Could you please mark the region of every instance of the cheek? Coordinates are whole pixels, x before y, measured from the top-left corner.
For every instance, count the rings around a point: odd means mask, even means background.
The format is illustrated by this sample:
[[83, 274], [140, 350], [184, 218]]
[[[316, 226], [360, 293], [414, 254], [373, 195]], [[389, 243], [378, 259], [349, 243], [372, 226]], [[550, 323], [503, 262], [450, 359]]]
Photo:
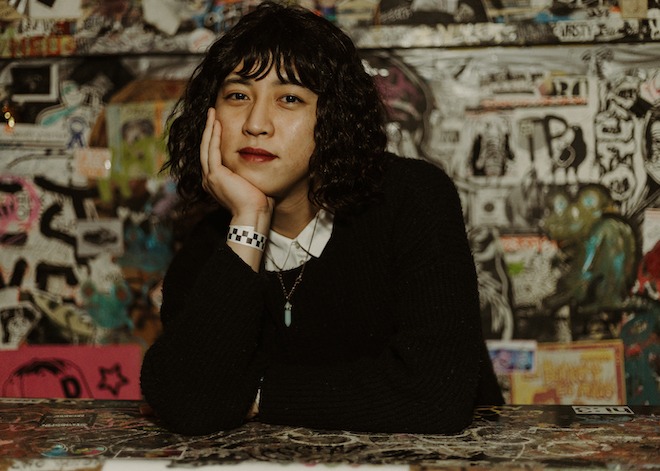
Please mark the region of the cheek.
[[221, 126], [220, 143], [220, 147], [221, 151], [227, 152], [234, 144], [236, 140], [236, 134], [241, 132], [240, 126], [237, 128], [236, 124], [236, 120], [226, 119], [222, 119], [222, 117], [218, 117]]
[[306, 121], [300, 121], [290, 128], [291, 130], [292, 136], [295, 136], [295, 140], [299, 149], [303, 149], [311, 154], [315, 147], [314, 133], [315, 121], [313, 120]]
[[234, 142], [232, 142], [231, 136], [225, 132], [225, 128], [223, 128], [220, 141], [219, 148], [220, 157], [223, 165], [233, 171], [235, 171], [238, 157], [236, 153], [232, 151], [235, 150], [236, 146]]

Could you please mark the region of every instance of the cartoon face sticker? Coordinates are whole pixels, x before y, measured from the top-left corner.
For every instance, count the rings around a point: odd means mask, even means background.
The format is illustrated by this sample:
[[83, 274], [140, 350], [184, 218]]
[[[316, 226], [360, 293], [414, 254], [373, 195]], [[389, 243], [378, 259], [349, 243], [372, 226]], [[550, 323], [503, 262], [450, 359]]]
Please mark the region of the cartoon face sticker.
[[74, 398], [88, 398], [93, 397], [91, 390], [81, 369], [71, 361], [55, 358], [48, 358], [44, 359], [33, 359], [16, 368], [3, 384], [2, 395], [6, 397], [51, 397]]

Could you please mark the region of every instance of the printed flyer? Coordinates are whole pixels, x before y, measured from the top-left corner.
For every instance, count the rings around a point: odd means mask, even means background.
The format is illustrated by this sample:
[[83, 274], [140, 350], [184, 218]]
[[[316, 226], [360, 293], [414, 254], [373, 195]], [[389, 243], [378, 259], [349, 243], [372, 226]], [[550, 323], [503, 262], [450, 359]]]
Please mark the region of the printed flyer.
[[610, 405], [626, 403], [625, 383], [623, 369], [623, 344], [619, 339], [610, 341], [538, 344], [536, 370], [530, 373], [516, 372], [511, 373], [511, 403], [516, 404], [539, 404]]

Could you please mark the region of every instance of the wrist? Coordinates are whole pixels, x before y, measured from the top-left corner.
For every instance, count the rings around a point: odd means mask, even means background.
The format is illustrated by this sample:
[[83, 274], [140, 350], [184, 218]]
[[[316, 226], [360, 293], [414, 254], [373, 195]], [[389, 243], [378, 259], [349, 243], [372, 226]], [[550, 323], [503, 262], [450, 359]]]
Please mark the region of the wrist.
[[230, 226], [244, 226], [251, 227], [256, 232], [267, 236], [270, 230], [271, 219], [271, 215], [270, 211], [266, 209], [240, 213], [233, 216], [230, 222]]
[[261, 240], [260, 236], [263, 237], [263, 245], [254, 243], [254, 239], [248, 243], [243, 243], [232, 237], [227, 238], [227, 245], [257, 273], [260, 269], [263, 252], [270, 229], [272, 211], [269, 207], [264, 210], [259, 210], [235, 213], [230, 222], [230, 229], [228, 232], [228, 236], [231, 231], [231, 226], [247, 226], [256, 236], [256, 241]]
[[267, 240], [267, 236], [255, 230], [254, 226], [242, 225], [237, 225], [231, 224], [228, 229], [227, 238], [227, 242], [233, 242], [238, 244], [256, 249], [262, 252], [264, 251]]

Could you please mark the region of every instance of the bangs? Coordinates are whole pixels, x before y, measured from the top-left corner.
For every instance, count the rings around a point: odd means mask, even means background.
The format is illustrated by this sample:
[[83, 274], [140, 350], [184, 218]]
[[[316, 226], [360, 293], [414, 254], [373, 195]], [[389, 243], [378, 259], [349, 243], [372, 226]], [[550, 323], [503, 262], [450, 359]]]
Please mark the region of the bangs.
[[[274, 68], [278, 77], [282, 82], [295, 84], [309, 89], [318, 94], [321, 92], [319, 84], [324, 82], [321, 79], [318, 64], [312, 65], [316, 58], [310, 54], [318, 54], [305, 46], [294, 45], [292, 41], [285, 41], [279, 44], [271, 39], [267, 43], [261, 42], [253, 44], [243, 55], [235, 73], [244, 78], [258, 80], [262, 79]], [[259, 47], [260, 43], [264, 47]]]

